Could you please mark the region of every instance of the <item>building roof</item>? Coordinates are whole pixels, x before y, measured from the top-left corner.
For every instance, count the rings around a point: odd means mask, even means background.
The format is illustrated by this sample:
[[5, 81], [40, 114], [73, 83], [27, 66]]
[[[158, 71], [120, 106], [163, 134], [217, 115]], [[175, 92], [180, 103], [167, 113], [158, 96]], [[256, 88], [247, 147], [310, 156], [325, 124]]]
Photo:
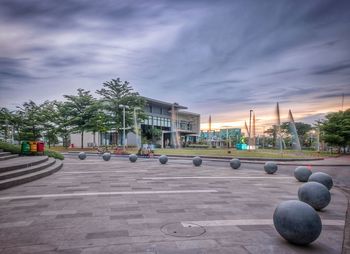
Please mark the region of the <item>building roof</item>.
[[176, 103], [171, 103], [158, 100], [142, 96], [142, 98], [144, 98], [147, 102], [151, 102], [155, 103], [160, 104], [171, 107], [174, 105], [177, 109], [187, 109], [187, 107], [180, 105], [179, 104], [175, 102]]
[[200, 116], [200, 114], [187, 111], [179, 111], [178, 114], [182, 115], [180, 114], [187, 115], [191, 115]]

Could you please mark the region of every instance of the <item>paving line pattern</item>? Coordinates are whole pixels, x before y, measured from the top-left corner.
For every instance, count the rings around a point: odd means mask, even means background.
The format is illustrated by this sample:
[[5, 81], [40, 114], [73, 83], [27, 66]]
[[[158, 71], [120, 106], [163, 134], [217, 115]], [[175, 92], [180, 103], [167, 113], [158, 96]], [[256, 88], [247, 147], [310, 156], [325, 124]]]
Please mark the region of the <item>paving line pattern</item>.
[[139, 195], [160, 194], [178, 194], [199, 193], [213, 193], [218, 191], [216, 190], [164, 190], [162, 191], [131, 191], [109, 192], [98, 192], [78, 193], [56, 194], [31, 195], [15, 196], [10, 196], [0, 197], [0, 200], [10, 200], [23, 199], [44, 198], [55, 198], [59, 197], [88, 196], [110, 195]]
[[[262, 225], [273, 225], [273, 220], [271, 219], [239, 219], [237, 220], [219, 220], [197, 221], [187, 221], [181, 222], [181, 223], [183, 227], [187, 227], [191, 225], [196, 225], [206, 227], [214, 227], [231, 226]], [[322, 220], [322, 225], [340, 226], [344, 226], [345, 224], [344, 220]]]

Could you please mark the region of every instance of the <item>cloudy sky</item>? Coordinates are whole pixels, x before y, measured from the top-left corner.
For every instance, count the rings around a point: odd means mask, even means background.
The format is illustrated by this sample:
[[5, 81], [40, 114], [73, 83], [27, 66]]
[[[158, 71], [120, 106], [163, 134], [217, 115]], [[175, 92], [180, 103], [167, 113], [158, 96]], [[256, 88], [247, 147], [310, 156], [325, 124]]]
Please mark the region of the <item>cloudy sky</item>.
[[93, 91], [100, 89], [103, 82], [118, 77], [129, 82], [142, 95], [156, 99], [183, 104], [191, 111], [201, 114], [204, 129], [211, 113], [215, 128], [224, 125], [241, 126], [244, 120], [249, 120], [249, 109], [254, 109], [259, 123], [264, 126], [272, 122], [276, 102], [280, 102], [282, 117], [286, 117], [288, 109], [292, 109], [296, 120], [311, 121], [321, 118], [326, 112], [341, 110], [341, 95], [345, 95], [345, 107], [350, 107], [350, 1], [344, 0], [313, 1], [295, 0], [241, 0], [216, 1], [208, 0], [130, 1], [36, 0], [0, 0], [0, 105], [12, 108], [28, 100], [33, 100], [39, 103], [47, 99], [62, 99], [62, 94], [75, 94], [77, 87]]

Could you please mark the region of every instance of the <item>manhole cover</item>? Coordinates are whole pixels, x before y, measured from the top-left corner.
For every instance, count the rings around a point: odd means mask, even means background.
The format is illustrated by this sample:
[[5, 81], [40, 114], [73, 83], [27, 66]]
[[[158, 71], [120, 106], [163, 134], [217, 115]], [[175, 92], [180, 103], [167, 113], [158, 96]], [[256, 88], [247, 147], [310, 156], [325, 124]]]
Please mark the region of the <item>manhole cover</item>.
[[191, 223], [170, 223], [162, 226], [160, 229], [164, 234], [173, 236], [178, 237], [192, 237], [199, 236], [205, 233], [206, 232], [205, 228], [199, 225]]

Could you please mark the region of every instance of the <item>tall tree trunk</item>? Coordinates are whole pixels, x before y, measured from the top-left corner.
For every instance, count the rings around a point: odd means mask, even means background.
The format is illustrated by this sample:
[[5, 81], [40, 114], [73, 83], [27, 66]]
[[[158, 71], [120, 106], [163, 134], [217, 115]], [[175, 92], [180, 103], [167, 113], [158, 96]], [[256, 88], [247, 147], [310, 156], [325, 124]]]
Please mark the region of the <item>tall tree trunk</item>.
[[93, 131], [93, 141], [95, 147], [96, 145], [96, 131]]
[[81, 134], [81, 149], [85, 148], [84, 147], [83, 143], [84, 139], [84, 131], [82, 131]]

